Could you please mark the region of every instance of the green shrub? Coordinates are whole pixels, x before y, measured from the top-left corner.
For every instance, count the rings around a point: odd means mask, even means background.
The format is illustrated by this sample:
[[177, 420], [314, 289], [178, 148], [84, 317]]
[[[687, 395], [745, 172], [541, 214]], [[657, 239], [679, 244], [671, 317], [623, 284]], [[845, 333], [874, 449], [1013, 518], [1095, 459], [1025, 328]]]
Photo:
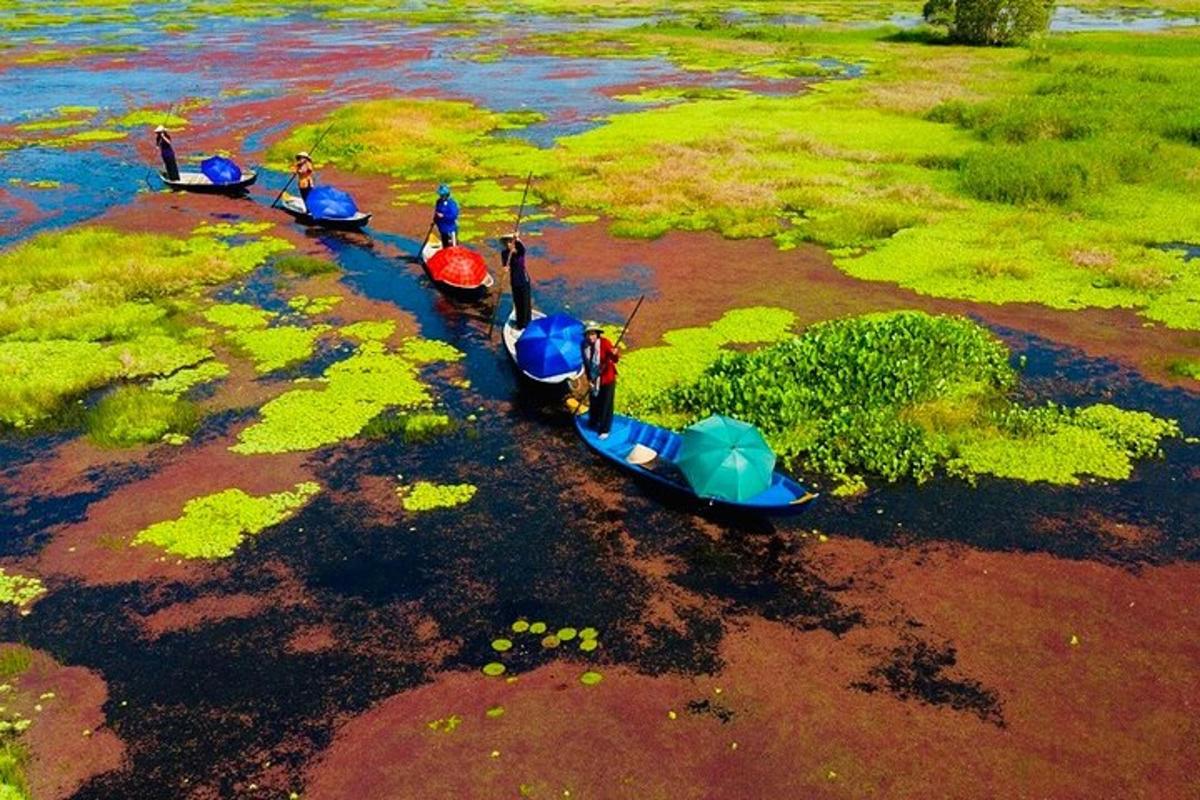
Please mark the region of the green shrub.
[[189, 435], [198, 424], [199, 415], [194, 406], [186, 401], [138, 386], [122, 386], [107, 394], [86, 416], [87, 433], [93, 442], [106, 447], [126, 447], [159, 441], [167, 434]]
[[[1054, 0], [955, 0], [952, 33], [955, 39], [968, 44], [983, 45], [1010, 45], [1025, 42], [1032, 36], [1048, 30]], [[935, 6], [935, 11], [940, 18], [944, 18], [946, 10]]]

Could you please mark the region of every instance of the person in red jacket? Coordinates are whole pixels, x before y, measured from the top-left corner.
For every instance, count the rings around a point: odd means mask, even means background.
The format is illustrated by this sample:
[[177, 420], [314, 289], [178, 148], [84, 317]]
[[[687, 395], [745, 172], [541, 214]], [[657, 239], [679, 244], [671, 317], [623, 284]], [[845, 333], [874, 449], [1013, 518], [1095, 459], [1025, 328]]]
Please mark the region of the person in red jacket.
[[616, 365], [619, 360], [619, 354], [611, 341], [603, 336], [601, 328], [593, 326], [586, 330], [584, 342], [582, 347], [584, 363], [591, 390], [591, 398], [589, 424], [592, 429], [598, 432], [601, 439], [607, 438], [611, 429], [613, 416], [617, 372]]

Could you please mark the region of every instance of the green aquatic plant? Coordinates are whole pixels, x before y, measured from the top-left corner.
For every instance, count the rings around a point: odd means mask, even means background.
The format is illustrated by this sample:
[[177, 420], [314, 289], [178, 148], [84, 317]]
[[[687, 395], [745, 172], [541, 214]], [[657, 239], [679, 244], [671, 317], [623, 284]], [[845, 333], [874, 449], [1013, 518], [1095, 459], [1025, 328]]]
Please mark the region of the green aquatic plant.
[[288, 299], [288, 306], [294, 311], [309, 316], [316, 316], [328, 313], [345, 298], [337, 295], [324, 296], [311, 298], [306, 295], [301, 294]]
[[199, 413], [193, 405], [179, 398], [138, 386], [121, 386], [106, 395], [86, 414], [85, 425], [89, 438], [95, 443], [105, 447], [127, 447], [160, 441], [169, 434], [188, 435], [194, 431], [199, 421]]
[[582, 684], [586, 686], [593, 686], [598, 684], [603, 680], [603, 676], [601, 673], [594, 671], [586, 671], [581, 674], [579, 679]]
[[22, 608], [26, 608], [44, 594], [46, 590], [42, 582], [39, 578], [14, 573], [10, 574], [4, 568], [0, 566], [0, 603], [8, 604]]
[[373, 341], [385, 341], [391, 337], [395, 331], [395, 322], [391, 320], [365, 320], [340, 327], [337, 332], [344, 337], [360, 342]]
[[359, 435], [369, 438], [387, 438], [398, 436], [407, 444], [413, 444], [426, 442], [453, 429], [453, 422], [448, 415], [424, 411], [389, 413], [379, 414], [364, 427]]
[[0, 680], [6, 683], [22, 675], [29, 669], [33, 662], [33, 651], [23, 645], [15, 644], [7, 644], [0, 648]]
[[466, 102], [426, 99], [366, 100], [346, 105], [321, 120], [298, 128], [268, 150], [268, 158], [275, 163], [289, 163], [295, 151], [307, 149], [320, 133], [328, 128], [330, 133], [323, 141], [319, 160], [346, 170], [382, 174], [412, 181], [466, 180], [493, 177], [498, 167], [506, 175], [523, 175], [526, 166], [533, 168], [539, 160], [537, 148], [519, 140], [495, 136], [497, 132], [524, 127], [542, 118], [534, 112], [497, 113]]
[[113, 126], [124, 128], [147, 127], [154, 127], [160, 125], [173, 129], [185, 128], [189, 123], [188, 119], [164, 109], [136, 109], [110, 121]]
[[396, 491], [405, 510], [414, 512], [453, 507], [467, 503], [476, 495], [477, 487], [470, 484], [454, 484], [444, 485], [423, 481], [419, 481], [412, 485], [398, 487]]
[[862, 491], [862, 475], [927, 480], [940, 468], [965, 477], [987, 474], [1030, 481], [1077, 483], [1082, 475], [1113, 479], [1128, 478], [1135, 460], [1158, 455], [1160, 440], [1181, 435], [1177, 422], [1101, 404], [1075, 410], [1052, 406], [1029, 410], [1008, 398], [1017, 381], [1007, 349], [984, 328], [962, 317], [934, 316], [919, 312], [893, 312], [831, 321], [812, 326], [802, 334], [750, 353], [722, 353], [700, 376], [643, 400], [653, 419], [680, 427], [716, 412], [756, 424], [786, 466], [817, 471], [837, 478], [850, 492]]
[[1183, 377], [1187, 377], [1200, 380], [1200, 360], [1179, 359], [1172, 362], [1169, 367], [1170, 371], [1174, 374]]
[[214, 305], [201, 312], [204, 319], [216, 325], [226, 328], [241, 330], [265, 328], [277, 315], [273, 312], [243, 303], [223, 303]]
[[133, 545], [151, 544], [180, 557], [191, 559], [208, 559], [229, 557], [247, 536], [255, 535], [290, 518], [320, 492], [320, 486], [313, 482], [301, 482], [289, 491], [255, 497], [235, 488], [189, 500], [178, 519], [154, 524], [138, 533], [132, 541]]
[[49, 418], [62, 409], [67, 401], [121, 378], [165, 376], [213, 358], [210, 349], [193, 340], [191, 333], [172, 320], [190, 305], [190, 296], [197, 289], [226, 281], [249, 271], [289, 245], [278, 239], [261, 239], [233, 245], [215, 236], [174, 237], [151, 234], [131, 234], [100, 227], [82, 227], [39, 235], [0, 254], [0, 390], [0, 423], [24, 427]]
[[757, 307], [731, 310], [709, 326], [674, 330], [664, 336], [662, 345], [635, 349], [623, 355], [621, 365], [623, 378], [617, 402], [623, 411], [637, 415], [648, 411], [647, 402], [675, 384], [684, 383], [697, 379], [707, 367], [719, 357], [728, 344], [759, 344], [778, 340], [787, 336], [796, 319], [793, 313], [783, 308]]
[[238, 352], [252, 358], [257, 372], [266, 373], [285, 368], [307, 360], [312, 356], [318, 338], [331, 329], [323, 324], [310, 327], [281, 326], [259, 329], [237, 330], [228, 334], [228, 339]]
[[9, 733], [0, 739], [0, 800], [31, 800], [32, 796], [28, 783], [26, 773], [30, 755], [25, 745], [20, 740], [14, 740]]
[[428, 407], [433, 398], [419, 377], [419, 365], [433, 358], [449, 360], [461, 358], [463, 354], [446, 344], [419, 345], [413, 340], [406, 340], [406, 346], [397, 352], [389, 352], [380, 342], [366, 342], [350, 357], [326, 368], [321, 387], [292, 390], [269, 402], [260, 409], [260, 421], [243, 430], [231, 451], [242, 453], [272, 453], [309, 450], [356, 436], [380, 413], [390, 408], [400, 408], [415, 411]]

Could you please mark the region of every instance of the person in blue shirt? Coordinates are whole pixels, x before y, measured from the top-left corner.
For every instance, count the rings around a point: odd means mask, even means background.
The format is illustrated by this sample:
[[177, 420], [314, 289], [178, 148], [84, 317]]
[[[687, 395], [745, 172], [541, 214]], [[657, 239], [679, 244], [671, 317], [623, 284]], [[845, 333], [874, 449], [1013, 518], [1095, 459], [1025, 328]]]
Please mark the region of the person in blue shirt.
[[509, 272], [515, 315], [515, 329], [522, 330], [531, 322], [531, 283], [525, 260], [526, 250], [517, 233], [501, 237], [505, 249], [501, 255], [504, 268]]
[[456, 245], [457, 231], [457, 221], [459, 214], [459, 208], [457, 203], [451, 196], [450, 186], [442, 183], [437, 189], [438, 197], [434, 212], [434, 222], [439, 232], [443, 248], [451, 247]]
[[178, 181], [180, 177], [175, 153], [170, 135], [164, 126], [160, 125], [155, 128], [156, 144], [159, 148], [165, 171], [166, 176], [169, 180]]

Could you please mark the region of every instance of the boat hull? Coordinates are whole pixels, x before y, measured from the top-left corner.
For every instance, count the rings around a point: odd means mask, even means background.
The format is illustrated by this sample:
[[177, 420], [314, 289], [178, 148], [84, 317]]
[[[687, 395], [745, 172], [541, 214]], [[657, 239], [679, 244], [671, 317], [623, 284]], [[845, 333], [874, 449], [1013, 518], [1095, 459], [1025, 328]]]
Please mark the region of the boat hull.
[[334, 219], [328, 218], [315, 218], [307, 212], [300, 198], [286, 197], [279, 203], [279, 208], [291, 216], [299, 223], [307, 226], [320, 227], [333, 230], [352, 231], [360, 230], [367, 225], [372, 217], [369, 213], [360, 212], [351, 217]]
[[[502, 338], [506, 349], [514, 366], [523, 377], [536, 384], [544, 386], [553, 386], [565, 384], [571, 381], [579, 379], [583, 372], [582, 368], [572, 372], [543, 377], [538, 377], [521, 369], [518, 363], [516, 353], [516, 345], [522, 331], [515, 327], [516, 316], [514, 311], [509, 314], [504, 324], [502, 332]], [[532, 319], [544, 318], [545, 314], [534, 309], [531, 314]]]
[[440, 290], [447, 295], [455, 299], [467, 301], [478, 301], [484, 299], [495, 284], [495, 278], [490, 272], [486, 273], [483, 283], [471, 286], [462, 286], [434, 278], [429, 269], [429, 260], [442, 249], [440, 237], [436, 232], [431, 232], [423, 244], [420, 254], [420, 262], [431, 282]]
[[165, 173], [160, 173], [160, 177], [163, 183], [172, 190], [206, 194], [214, 194], [235, 195], [244, 193], [257, 181], [257, 172], [247, 170], [239, 181], [226, 184], [218, 184], [214, 183], [202, 173], [192, 172], [181, 173], [178, 180], [171, 179]]

